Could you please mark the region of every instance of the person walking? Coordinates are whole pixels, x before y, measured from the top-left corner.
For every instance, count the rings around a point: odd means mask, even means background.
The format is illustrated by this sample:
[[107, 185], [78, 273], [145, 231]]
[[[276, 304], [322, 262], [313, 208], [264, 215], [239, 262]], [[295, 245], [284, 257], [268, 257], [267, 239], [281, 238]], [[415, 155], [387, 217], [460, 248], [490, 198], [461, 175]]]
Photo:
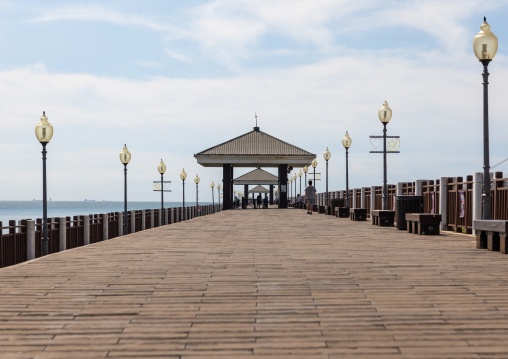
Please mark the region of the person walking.
[[305, 201], [307, 204], [307, 214], [311, 214], [312, 216], [312, 207], [314, 203], [316, 190], [314, 186], [312, 186], [312, 180], [309, 180], [308, 183], [309, 184], [306, 188], [304, 198], [305, 196]]
[[258, 194], [257, 199], [257, 208], [260, 209], [261, 207], [261, 194]]

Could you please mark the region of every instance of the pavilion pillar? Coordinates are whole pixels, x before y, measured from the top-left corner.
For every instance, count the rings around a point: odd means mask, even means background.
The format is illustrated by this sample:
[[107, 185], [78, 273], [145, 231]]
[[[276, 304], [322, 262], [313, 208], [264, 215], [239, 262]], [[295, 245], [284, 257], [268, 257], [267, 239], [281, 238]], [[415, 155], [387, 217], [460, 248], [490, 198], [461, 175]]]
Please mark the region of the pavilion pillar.
[[288, 203], [287, 200], [287, 179], [288, 173], [287, 175], [288, 165], [286, 164], [281, 164], [278, 166], [279, 188], [279, 203], [278, 208], [287, 208]]
[[223, 210], [228, 210], [232, 208], [232, 187], [233, 182], [232, 173], [232, 168], [231, 164], [223, 164]]
[[271, 205], [273, 205], [274, 199], [274, 187], [275, 186], [271, 185], [269, 187], [270, 192], [269, 203]]
[[231, 166], [231, 172], [230, 176], [231, 180], [230, 193], [231, 203], [231, 207], [229, 208], [233, 208], [234, 196], [233, 189], [234, 191], [234, 177], [233, 170], [234, 168], [232, 164]]

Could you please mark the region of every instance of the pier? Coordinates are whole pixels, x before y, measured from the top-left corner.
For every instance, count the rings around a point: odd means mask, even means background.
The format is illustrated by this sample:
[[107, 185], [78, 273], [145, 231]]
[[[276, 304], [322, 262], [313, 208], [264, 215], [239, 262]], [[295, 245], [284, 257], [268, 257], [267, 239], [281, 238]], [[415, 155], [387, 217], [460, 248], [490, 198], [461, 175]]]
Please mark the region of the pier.
[[476, 249], [474, 236], [444, 232], [438, 236], [418, 236], [390, 227], [382, 227], [321, 214], [307, 215], [305, 210], [272, 208], [267, 210], [231, 210], [151, 229], [56, 253], [0, 270], [0, 358], [251, 358], [443, 358], [506, 358], [508, 354], [508, 296], [506, 256], [498, 252]]

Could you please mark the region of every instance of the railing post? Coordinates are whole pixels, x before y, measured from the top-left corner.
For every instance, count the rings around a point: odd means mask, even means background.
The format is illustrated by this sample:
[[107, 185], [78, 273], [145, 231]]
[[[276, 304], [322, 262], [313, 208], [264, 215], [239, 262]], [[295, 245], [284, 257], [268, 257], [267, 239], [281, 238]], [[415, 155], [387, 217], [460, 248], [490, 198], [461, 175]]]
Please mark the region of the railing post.
[[164, 222], [166, 222], [162, 225], [166, 225], [169, 224], [169, 220], [168, 215], [169, 213], [168, 208], [164, 208]]
[[361, 190], [361, 204], [360, 208], [365, 209], [363, 208], [367, 208], [366, 201], [366, 191], [367, 187], [362, 187]]
[[109, 239], [109, 232], [108, 228], [109, 222], [108, 224], [109, 215], [106, 213], [104, 213], [100, 215], [102, 217], [103, 231], [103, 241], [105, 241]]
[[124, 213], [122, 212], [118, 212], [118, 230], [119, 236], [123, 236], [124, 235], [123, 230], [123, 217]]
[[475, 172], [473, 176], [472, 201], [472, 213], [473, 231], [475, 231], [475, 220], [482, 220], [482, 207], [483, 201], [482, 203], [483, 183], [483, 172]]
[[60, 251], [64, 251], [67, 249], [66, 246], [67, 241], [66, 240], [66, 217], [60, 217], [58, 218], [57, 218], [59, 229], [59, 243]]
[[402, 182], [398, 182], [396, 185], [396, 195], [398, 196], [402, 196], [403, 194], [403, 187], [404, 183]]
[[136, 231], [136, 211], [134, 210], [132, 211], [130, 211], [131, 217], [131, 233], [135, 233]]
[[149, 210], [150, 214], [150, 228], [154, 228], [155, 222], [154, 209], [151, 209]]
[[358, 208], [357, 203], [357, 195], [356, 197], [357, 190], [355, 187], [352, 191], [353, 193], [352, 204], [353, 204], [352, 208]]
[[35, 221], [33, 220], [27, 220], [26, 223], [26, 229], [27, 251], [27, 260], [30, 260], [35, 258]]
[[448, 181], [448, 177], [441, 177], [440, 180], [440, 190], [439, 199], [440, 205], [439, 203], [441, 218], [441, 230], [446, 230], [447, 228], [447, 203]]
[[141, 230], [143, 230], [143, 232], [146, 228], [146, 210], [141, 210]]
[[418, 196], [422, 196], [423, 194], [423, 182], [426, 180], [416, 180], [415, 183], [415, 195]]
[[83, 215], [81, 217], [83, 221], [83, 228], [84, 240], [84, 244], [85, 246], [90, 244], [90, 216], [88, 215]]
[[371, 186], [371, 192], [370, 203], [371, 201], [370, 210], [370, 216], [372, 216], [372, 210], [373, 212], [376, 208], [375, 209], [376, 193], [376, 186]]

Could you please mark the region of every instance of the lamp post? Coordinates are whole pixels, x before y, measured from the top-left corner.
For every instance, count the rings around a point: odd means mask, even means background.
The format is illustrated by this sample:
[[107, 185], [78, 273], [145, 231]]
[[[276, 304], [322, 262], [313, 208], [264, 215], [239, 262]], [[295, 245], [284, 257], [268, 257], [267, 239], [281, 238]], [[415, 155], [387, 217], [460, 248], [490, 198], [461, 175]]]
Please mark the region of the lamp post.
[[295, 194], [294, 192], [295, 196], [295, 201], [296, 203], [297, 193], [297, 173], [295, 173], [293, 177], [295, 186], [294, 185]]
[[198, 185], [200, 181], [198, 174], [196, 174], [196, 178], [195, 176], [194, 181], [196, 185], [196, 208], [197, 214], [199, 217], [200, 212], [198, 200]]
[[317, 159], [316, 161], [316, 157], [311, 163], [312, 166], [314, 170], [314, 179], [313, 184], [315, 188], [316, 186], [315, 171], [318, 164]]
[[212, 213], [215, 213], [214, 200], [214, 191], [215, 185], [213, 181], [212, 181], [210, 185], [212, 192]]
[[352, 143], [352, 141], [347, 131], [343, 139], [342, 140], [342, 144], [343, 146], [346, 150], [346, 204], [345, 208], [349, 208], [349, 197], [348, 178], [348, 150]]
[[180, 174], [180, 178], [182, 179], [183, 189], [183, 204], [182, 208], [183, 214], [182, 213], [183, 221], [187, 220], [186, 219], [186, 215], [185, 202], [185, 180], [187, 177], [187, 175], [184, 169], [182, 169], [182, 171]]
[[46, 146], [52, 138], [53, 132], [53, 126], [49, 123], [44, 110], [43, 115], [40, 119], [40, 122], [36, 125], [35, 129], [35, 133], [37, 140], [41, 143], [42, 147], [43, 173], [43, 222], [42, 245], [42, 256], [49, 254], [49, 240], [48, 235], [47, 212], [47, 195], [46, 172]]
[[218, 197], [219, 211], [221, 210], [220, 207], [220, 192], [221, 188], [222, 188], [220, 184], [218, 184], [217, 187], [218, 193]]
[[123, 230], [123, 235], [127, 235], [128, 233], [127, 207], [127, 164], [130, 162], [131, 158], [131, 154], [128, 150], [126, 146], [126, 144], [124, 144], [124, 148], [120, 154], [120, 159], [121, 161], [124, 165], [124, 209]]
[[326, 205], [328, 208], [329, 204], [329, 200], [328, 185], [328, 162], [331, 157], [331, 154], [327, 147], [326, 151], [324, 152], [323, 156], [326, 162], [326, 198], [325, 196], [326, 201]]
[[163, 181], [163, 176], [166, 170], [166, 166], [162, 160], [161, 158], [161, 161], [158, 167], [158, 170], [161, 175], [161, 226], [166, 224], [165, 223], [164, 204], [163, 194], [164, 190]]
[[378, 111], [378, 116], [380, 120], [383, 124], [383, 164], [384, 168], [383, 173], [384, 173], [383, 178], [382, 206], [383, 211], [388, 209], [388, 204], [387, 200], [388, 196], [387, 181], [387, 162], [386, 153], [387, 155], [386, 146], [386, 127], [390, 120], [392, 116], [392, 111], [389, 107], [387, 102], [385, 101], [382, 106]]
[[290, 197], [292, 196], [293, 192], [293, 185], [292, 187], [293, 181], [293, 176], [290, 176]]
[[305, 178], [304, 185], [307, 186], [307, 180], [308, 166], [306, 165], [303, 167], [303, 171], [305, 175]]
[[473, 38], [473, 49], [476, 56], [483, 65], [484, 69], [482, 76], [483, 76], [483, 138], [484, 165], [483, 188], [483, 212], [482, 219], [491, 219], [491, 200], [490, 177], [489, 150], [488, 106], [488, 76], [489, 78], [488, 66], [496, 54], [498, 46], [498, 39], [490, 30], [490, 26], [486, 21], [486, 17], [480, 27], [481, 31]]
[[301, 188], [301, 178], [303, 174], [301, 169], [298, 173], [298, 174], [300, 181], [300, 197], [302, 193]]

